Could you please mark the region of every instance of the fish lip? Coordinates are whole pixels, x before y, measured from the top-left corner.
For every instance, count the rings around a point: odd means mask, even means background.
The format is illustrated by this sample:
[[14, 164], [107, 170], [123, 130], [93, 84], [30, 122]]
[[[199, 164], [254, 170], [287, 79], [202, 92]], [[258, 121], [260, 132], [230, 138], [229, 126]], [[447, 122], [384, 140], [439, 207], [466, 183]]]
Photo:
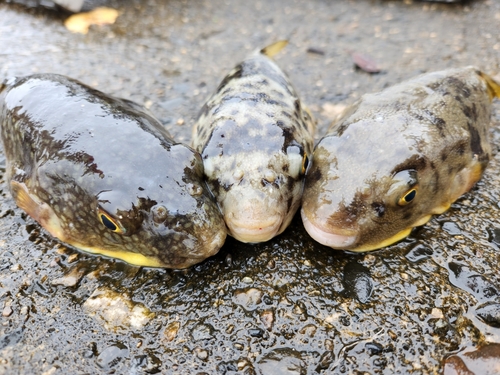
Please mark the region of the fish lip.
[[226, 223], [229, 230], [229, 234], [240, 242], [249, 243], [265, 242], [271, 239], [278, 234], [282, 223], [281, 217], [278, 217], [274, 220], [268, 220], [264, 223], [260, 223], [257, 225], [249, 225], [249, 222], [239, 221], [235, 221], [234, 218], [226, 218]]
[[350, 235], [340, 234], [340, 232], [346, 232], [346, 230], [338, 229], [336, 234], [335, 228], [329, 232], [326, 231], [311, 222], [305, 213], [303, 208], [301, 210], [301, 215], [304, 227], [310, 236], [316, 241], [323, 245], [336, 249], [348, 249], [353, 247], [357, 240], [357, 233], [354, 231], [348, 231], [356, 234]]

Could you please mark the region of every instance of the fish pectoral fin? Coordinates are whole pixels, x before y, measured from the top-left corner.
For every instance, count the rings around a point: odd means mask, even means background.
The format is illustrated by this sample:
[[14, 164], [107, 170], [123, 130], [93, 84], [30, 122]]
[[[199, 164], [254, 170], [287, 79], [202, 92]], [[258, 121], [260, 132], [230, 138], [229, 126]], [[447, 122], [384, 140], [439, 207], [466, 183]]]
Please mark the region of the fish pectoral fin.
[[28, 191], [26, 184], [13, 180], [10, 182], [11, 192], [13, 197], [17, 205], [49, 232], [53, 236], [58, 238], [64, 240], [63, 230], [62, 229], [59, 221], [53, 209], [46, 203], [42, 202]]
[[432, 210], [432, 214], [438, 215], [443, 213], [448, 210], [453, 202], [454, 202], [471, 189], [481, 177], [484, 171], [484, 164], [476, 160], [467, 167], [458, 172], [450, 185], [449, 190], [449, 196], [447, 197], [447, 201], [443, 202]]
[[36, 220], [39, 215], [40, 207], [41, 204], [35, 201], [29, 193], [27, 188], [25, 184], [13, 180], [10, 184], [12, 194], [15, 201], [18, 206], [25, 211], [32, 217]]
[[288, 40], [280, 40], [262, 49], [260, 52], [261, 53], [271, 58], [275, 56], [278, 53], [288, 44]]
[[481, 177], [485, 169], [485, 164], [479, 161], [476, 156], [473, 161], [467, 166], [458, 172], [453, 179], [449, 187], [449, 193], [447, 197], [446, 196], [447, 201], [441, 207], [447, 207], [440, 212], [433, 212], [436, 213], [441, 213], [447, 210], [451, 205], [455, 201], [464, 194], [470, 190]]

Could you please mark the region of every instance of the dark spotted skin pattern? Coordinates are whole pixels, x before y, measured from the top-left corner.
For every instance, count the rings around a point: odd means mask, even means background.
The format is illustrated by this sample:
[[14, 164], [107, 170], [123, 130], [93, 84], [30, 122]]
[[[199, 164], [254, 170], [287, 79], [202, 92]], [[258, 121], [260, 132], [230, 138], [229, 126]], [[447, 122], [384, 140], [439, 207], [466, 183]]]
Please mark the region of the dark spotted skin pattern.
[[66, 77], [53, 74], [40, 74], [8, 81], [0, 95], [1, 135], [7, 161], [7, 176], [15, 202], [24, 209], [52, 234], [64, 242], [79, 249], [121, 259], [133, 264], [158, 267], [183, 268], [199, 262], [216, 253], [225, 241], [226, 231], [223, 219], [203, 180], [203, 167], [200, 155], [190, 148], [174, 142], [159, 122], [140, 106], [132, 102], [111, 97]]
[[303, 198], [302, 215], [305, 227], [316, 240], [330, 247], [358, 251], [367, 251], [386, 246], [407, 236], [413, 227], [425, 224], [432, 215], [444, 212], [457, 198], [470, 189], [481, 176], [491, 156], [489, 136], [491, 101], [499, 92], [497, 83], [474, 67], [468, 67], [425, 74], [374, 94], [365, 95], [347, 110], [341, 118], [333, 124], [315, 148], [313, 166], [307, 180]]
[[313, 142], [312, 137], [313, 120], [302, 106], [297, 94], [285, 74], [263, 50], [252, 55], [234, 68], [223, 80], [215, 93], [203, 107], [193, 131], [193, 147], [202, 154], [207, 181], [222, 211], [231, 235], [242, 242], [258, 242], [265, 241], [282, 232], [289, 224], [300, 203], [307, 163], [312, 151]]

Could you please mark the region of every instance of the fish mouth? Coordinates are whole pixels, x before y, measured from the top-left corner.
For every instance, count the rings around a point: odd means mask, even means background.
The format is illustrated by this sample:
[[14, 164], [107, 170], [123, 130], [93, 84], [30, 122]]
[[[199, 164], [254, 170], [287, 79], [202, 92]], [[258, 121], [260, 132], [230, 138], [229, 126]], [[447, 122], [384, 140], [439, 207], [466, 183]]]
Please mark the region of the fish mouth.
[[336, 249], [348, 249], [354, 245], [357, 239], [357, 232], [352, 230], [348, 230], [336, 228], [327, 232], [321, 228], [311, 222], [307, 217], [303, 209], [301, 209], [301, 215], [304, 227], [310, 236], [316, 241], [323, 245]]
[[249, 243], [265, 242], [271, 239], [278, 234], [282, 223], [282, 219], [280, 216], [276, 216], [258, 221], [237, 219], [234, 215], [228, 214], [226, 217], [226, 223], [229, 230], [229, 234], [240, 242]]

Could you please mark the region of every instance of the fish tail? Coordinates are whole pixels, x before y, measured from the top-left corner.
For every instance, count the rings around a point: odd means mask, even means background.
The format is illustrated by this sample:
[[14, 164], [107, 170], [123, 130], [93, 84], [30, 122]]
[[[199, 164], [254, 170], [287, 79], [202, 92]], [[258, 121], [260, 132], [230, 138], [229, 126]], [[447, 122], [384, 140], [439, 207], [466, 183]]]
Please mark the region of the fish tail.
[[278, 53], [288, 44], [288, 40], [281, 40], [267, 46], [264, 48], [260, 50], [260, 53], [265, 55], [271, 58], [275, 56]]
[[479, 76], [486, 82], [488, 93], [490, 97], [491, 101], [492, 100], [496, 97], [496, 98], [500, 98], [500, 83], [498, 82], [490, 76], [482, 72], [478, 72]]

